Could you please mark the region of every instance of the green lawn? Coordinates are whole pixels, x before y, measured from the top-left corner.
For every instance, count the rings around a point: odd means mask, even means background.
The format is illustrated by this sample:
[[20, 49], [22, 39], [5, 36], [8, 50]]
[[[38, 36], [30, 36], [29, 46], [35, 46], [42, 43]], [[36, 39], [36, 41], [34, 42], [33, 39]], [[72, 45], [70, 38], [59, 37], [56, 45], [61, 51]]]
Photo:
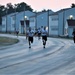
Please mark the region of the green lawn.
[[7, 37], [0, 37], [0, 46], [7, 45], [11, 45], [19, 42], [19, 40], [17, 39], [15, 39]]

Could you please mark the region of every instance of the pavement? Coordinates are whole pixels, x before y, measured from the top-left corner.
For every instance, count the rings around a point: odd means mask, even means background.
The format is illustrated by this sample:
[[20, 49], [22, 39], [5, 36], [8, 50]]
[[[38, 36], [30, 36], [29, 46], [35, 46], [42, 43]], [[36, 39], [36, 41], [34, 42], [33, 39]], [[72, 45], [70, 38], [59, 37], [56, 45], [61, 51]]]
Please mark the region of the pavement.
[[19, 39], [21, 41], [18, 43], [13, 45], [7, 46], [2, 47], [2, 49], [0, 46], [0, 75], [75, 75], [75, 43], [74, 45], [73, 40], [64, 39], [54, 38], [48, 38], [46, 46], [45, 50], [43, 47], [41, 38], [39, 41], [37, 37], [34, 37], [34, 41], [32, 45], [31, 49], [29, 49], [28, 42], [25, 37], [26, 36], [20, 36], [17, 38], [18, 37], [13, 35], [7, 34], [0, 34], [0, 36], [5, 36]]

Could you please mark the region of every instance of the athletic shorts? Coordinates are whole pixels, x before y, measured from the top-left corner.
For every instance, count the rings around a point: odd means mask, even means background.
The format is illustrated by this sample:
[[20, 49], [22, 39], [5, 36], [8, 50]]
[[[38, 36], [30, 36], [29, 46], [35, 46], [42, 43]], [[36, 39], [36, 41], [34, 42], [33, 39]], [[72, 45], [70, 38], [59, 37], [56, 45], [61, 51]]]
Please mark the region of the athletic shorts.
[[47, 41], [47, 36], [42, 36], [42, 39], [46, 41]]
[[28, 37], [28, 41], [32, 41], [30, 42], [33, 43], [33, 37]]
[[38, 33], [38, 36], [41, 36], [41, 33]]

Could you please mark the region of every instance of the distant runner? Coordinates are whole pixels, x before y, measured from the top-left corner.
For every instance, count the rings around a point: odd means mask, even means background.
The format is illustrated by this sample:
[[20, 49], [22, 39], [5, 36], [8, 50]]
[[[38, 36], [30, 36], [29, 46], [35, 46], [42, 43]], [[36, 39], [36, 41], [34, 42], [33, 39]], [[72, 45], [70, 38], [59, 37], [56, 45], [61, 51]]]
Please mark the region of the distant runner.
[[30, 27], [29, 29], [28, 36], [29, 48], [31, 48], [31, 43], [33, 43], [33, 39], [34, 33], [31, 29]]
[[45, 48], [46, 43], [47, 39], [47, 36], [48, 34], [46, 30], [46, 28], [45, 26], [43, 30], [42, 28], [41, 36], [42, 35], [43, 47]]
[[41, 34], [41, 30], [42, 29], [38, 28], [38, 40], [40, 40]]

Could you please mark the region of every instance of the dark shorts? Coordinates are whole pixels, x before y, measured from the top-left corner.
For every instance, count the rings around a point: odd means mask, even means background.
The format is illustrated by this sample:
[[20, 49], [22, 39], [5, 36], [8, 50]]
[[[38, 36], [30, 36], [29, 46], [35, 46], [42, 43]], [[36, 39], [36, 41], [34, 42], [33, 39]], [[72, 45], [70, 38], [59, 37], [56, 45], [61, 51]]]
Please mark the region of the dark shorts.
[[33, 37], [28, 37], [28, 41], [32, 41], [30, 42], [33, 43]]
[[34, 35], [37, 35], [38, 33], [39, 32], [35, 32]]
[[43, 40], [47, 41], [47, 36], [42, 36], [42, 40]]
[[41, 36], [41, 33], [38, 33], [38, 36]]
[[16, 31], [16, 35], [17, 34], [20, 32]]

